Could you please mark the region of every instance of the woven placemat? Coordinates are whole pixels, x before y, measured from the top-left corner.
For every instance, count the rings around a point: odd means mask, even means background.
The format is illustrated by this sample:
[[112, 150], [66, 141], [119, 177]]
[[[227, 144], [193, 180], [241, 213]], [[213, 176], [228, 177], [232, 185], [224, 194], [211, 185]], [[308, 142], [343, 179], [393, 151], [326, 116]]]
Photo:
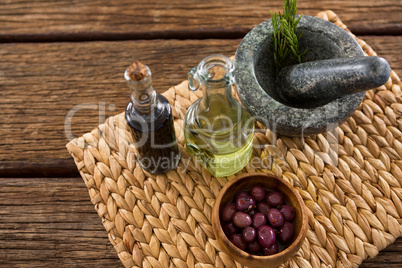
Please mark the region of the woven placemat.
[[[366, 258], [373, 257], [402, 234], [402, 96], [399, 77], [392, 70], [390, 79], [385, 85], [367, 92], [363, 101], [351, 118], [333, 131], [307, 137], [303, 139], [278, 136], [259, 125], [254, 140], [253, 162], [257, 169], [250, 165], [237, 174], [256, 171], [275, 174], [293, 185], [304, 199], [309, 217], [309, 230], [303, 246], [296, 256], [282, 266], [287, 267], [356, 267]], [[175, 129], [183, 157], [177, 169], [163, 175], [151, 175], [144, 171], [136, 164], [131, 135], [128, 131], [123, 114], [108, 118], [106, 122], [91, 132], [69, 142], [67, 146], [87, 187], [91, 198], [113, 245], [125, 267], [242, 267], [220, 249], [213, 235], [210, 220], [215, 197], [231, 176], [227, 178], [215, 178], [207, 171], [194, 163], [184, 150], [183, 119], [187, 108], [201, 93], [190, 93], [187, 80], [163, 93], [173, 107]], [[335, 23], [346, 30], [345, 26], [332, 11], [324, 11], [317, 16]], [[356, 38], [368, 56], [377, 54], [363, 41]]]

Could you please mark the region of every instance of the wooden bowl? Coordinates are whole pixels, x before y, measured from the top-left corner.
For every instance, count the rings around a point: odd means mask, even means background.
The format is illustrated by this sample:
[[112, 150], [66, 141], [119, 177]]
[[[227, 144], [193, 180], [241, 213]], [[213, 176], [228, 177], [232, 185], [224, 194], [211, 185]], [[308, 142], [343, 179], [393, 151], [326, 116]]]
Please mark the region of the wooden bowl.
[[[308, 219], [304, 203], [298, 192], [288, 183], [272, 175], [261, 173], [253, 173], [239, 176], [227, 183], [222, 189], [216, 199], [212, 212], [212, 226], [216, 239], [223, 250], [239, 263], [251, 267], [275, 267], [285, 262], [297, 253], [301, 247], [306, 236], [308, 224]], [[232, 200], [235, 193], [241, 190], [247, 190], [256, 185], [259, 185], [266, 189], [277, 190], [284, 194], [288, 203], [295, 209], [296, 215], [294, 221], [294, 235], [293, 240], [287, 248], [276, 254], [269, 256], [259, 256], [250, 254], [240, 249], [231, 243], [223, 231], [220, 219], [220, 215], [223, 208], [227, 204]]]

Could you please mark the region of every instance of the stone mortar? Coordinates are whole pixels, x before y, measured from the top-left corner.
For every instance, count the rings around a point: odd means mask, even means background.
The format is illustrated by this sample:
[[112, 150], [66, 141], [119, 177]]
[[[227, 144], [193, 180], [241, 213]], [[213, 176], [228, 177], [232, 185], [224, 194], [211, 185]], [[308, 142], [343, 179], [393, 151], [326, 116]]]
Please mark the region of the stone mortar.
[[[291, 136], [302, 136], [315, 134], [330, 130], [341, 124], [349, 118], [363, 99], [365, 92], [361, 92], [345, 96], [319, 107], [308, 109], [290, 107], [280, 102], [275, 89], [275, 78], [271, 71], [270, 64], [273, 60], [269, 48], [271, 41], [271, 32], [272, 28], [271, 21], [267, 20], [254, 28], [243, 39], [236, 52], [235, 59], [235, 77], [237, 93], [241, 102], [253, 117], [276, 133]], [[308, 61], [312, 61], [337, 58], [358, 57], [364, 56], [364, 52], [356, 41], [345, 31], [333, 23], [311, 16], [303, 16], [299, 23], [298, 33], [303, 33], [299, 44], [302, 51], [308, 46], [306, 56]]]

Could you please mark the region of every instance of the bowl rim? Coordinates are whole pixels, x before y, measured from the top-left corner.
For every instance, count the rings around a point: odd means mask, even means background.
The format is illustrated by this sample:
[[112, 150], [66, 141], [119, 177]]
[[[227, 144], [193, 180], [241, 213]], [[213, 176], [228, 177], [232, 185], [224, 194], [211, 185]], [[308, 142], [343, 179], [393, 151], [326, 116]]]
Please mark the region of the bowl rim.
[[[302, 198], [298, 192], [287, 182], [274, 175], [266, 173], [260, 172], [253, 172], [240, 175], [235, 178], [227, 183], [221, 190], [218, 195], [215, 201], [212, 212], [212, 225], [214, 234], [216, 240], [219, 234], [222, 240], [233, 252], [226, 252], [233, 257], [232, 254], [234, 252], [237, 255], [235, 256], [240, 258], [258, 261], [262, 261], [267, 262], [271, 260], [276, 260], [280, 258], [280, 257], [284, 257], [288, 254], [292, 254], [297, 252], [293, 252], [297, 247], [299, 250], [303, 243], [307, 233], [308, 223], [308, 217], [306, 207]], [[289, 189], [296, 198], [301, 207], [301, 214], [302, 224], [299, 233], [292, 243], [285, 249], [277, 254], [266, 256], [260, 256], [251, 254], [238, 248], [234, 245], [230, 241], [223, 231], [222, 226], [220, 222], [220, 204], [225, 193], [226, 193], [227, 189], [246, 178], [253, 177], [255, 176], [261, 176], [266, 177], [269, 179], [274, 179], [283, 184]]]

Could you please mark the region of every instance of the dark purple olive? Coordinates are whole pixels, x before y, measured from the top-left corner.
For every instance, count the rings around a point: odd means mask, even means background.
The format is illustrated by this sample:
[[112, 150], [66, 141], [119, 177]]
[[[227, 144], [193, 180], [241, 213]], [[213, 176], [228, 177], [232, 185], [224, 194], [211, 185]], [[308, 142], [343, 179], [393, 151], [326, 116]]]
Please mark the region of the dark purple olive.
[[251, 225], [252, 224], [252, 220], [250, 216], [246, 213], [242, 212], [240, 212], [239, 211], [235, 213], [233, 218], [233, 222], [236, 226], [240, 228], [244, 228]]
[[235, 201], [238, 197], [246, 195], [247, 196], [250, 194], [246, 191], [240, 191], [238, 192], [234, 195], [234, 199]]
[[257, 204], [256, 207], [258, 211], [266, 215], [268, 215], [268, 212], [271, 207], [266, 203], [262, 202], [261, 202]]
[[243, 240], [240, 234], [234, 234], [230, 236], [229, 240], [237, 247], [242, 250], [245, 250], [247, 246], [246, 242]]
[[274, 243], [271, 247], [263, 248], [263, 255], [267, 256], [277, 254], [279, 251], [279, 247], [277, 243]]
[[279, 210], [283, 215], [285, 221], [292, 221], [294, 219], [295, 215], [295, 211], [293, 207], [288, 205], [282, 205]]
[[253, 210], [248, 211], [249, 216], [252, 217], [256, 214], [256, 210], [255, 209], [251, 209]]
[[265, 191], [262, 187], [258, 186], [254, 186], [250, 191], [250, 195], [258, 202], [262, 201], [264, 200], [266, 195]]
[[230, 236], [238, 231], [238, 227], [231, 221], [226, 223], [225, 223], [222, 228], [227, 237], [231, 237]]
[[293, 224], [289, 222], [285, 222], [283, 226], [280, 228], [279, 233], [279, 240], [283, 243], [288, 243], [292, 240], [294, 232]]
[[255, 253], [260, 252], [262, 247], [261, 246], [257, 240], [254, 241], [248, 244], [248, 248], [250, 252], [251, 253]]
[[268, 204], [269, 205], [273, 207], [276, 207], [280, 205], [284, 204], [284, 200], [285, 200], [284, 196], [281, 192], [273, 191], [274, 192], [269, 192], [266, 197], [266, 201]]
[[255, 214], [252, 219], [253, 219], [253, 221], [252, 226], [257, 229], [261, 226], [264, 225], [266, 225], [267, 221], [267, 216], [260, 212], [259, 212]]
[[250, 196], [246, 195], [241, 195], [243, 196], [239, 196], [236, 200], [236, 209], [240, 211], [242, 211], [248, 209], [250, 209], [249, 210], [254, 208], [256, 204], [256, 202], [254, 198]]
[[268, 219], [270, 223], [273, 227], [279, 227], [283, 226], [284, 222], [284, 218], [282, 214], [278, 209], [273, 208], [269, 210], [268, 215]]
[[253, 242], [256, 238], [256, 231], [253, 227], [247, 226], [249, 227], [245, 227], [242, 232], [242, 237], [244, 241], [248, 243]]
[[237, 210], [236, 209], [236, 205], [233, 203], [229, 203], [231, 204], [226, 205], [222, 211], [221, 217], [223, 221], [228, 221], [232, 220], [232, 219], [234, 215]]
[[263, 247], [269, 248], [270, 247], [275, 243], [276, 239], [275, 233], [271, 227], [264, 225], [262, 226], [260, 226], [257, 231], [257, 237], [260, 244]]

